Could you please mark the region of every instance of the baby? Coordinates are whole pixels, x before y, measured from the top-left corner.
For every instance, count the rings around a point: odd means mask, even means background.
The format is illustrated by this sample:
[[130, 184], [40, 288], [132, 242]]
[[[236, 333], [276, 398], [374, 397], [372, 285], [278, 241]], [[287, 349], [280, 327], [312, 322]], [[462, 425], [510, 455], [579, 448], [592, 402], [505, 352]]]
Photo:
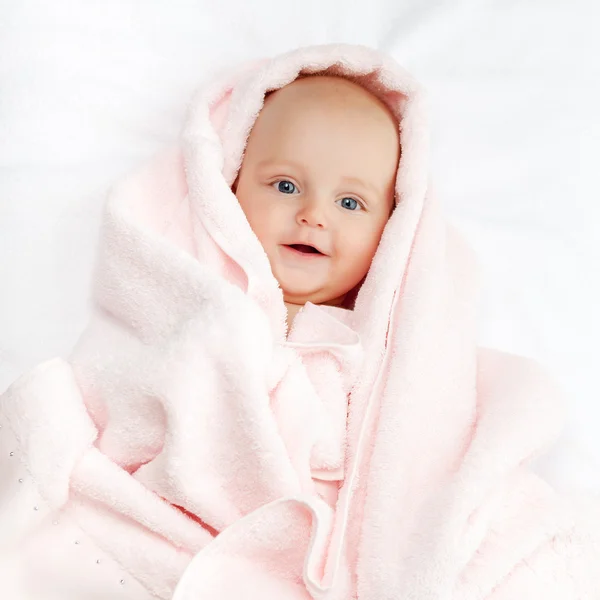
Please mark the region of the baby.
[[269, 94], [249, 136], [244, 159], [233, 188], [250, 225], [266, 252], [272, 271], [282, 290], [287, 310], [288, 327], [306, 302], [351, 308], [355, 294], [367, 273], [394, 204], [394, 185], [400, 150], [398, 123], [385, 104], [361, 86], [341, 77], [320, 75], [299, 78], [289, 85]]
[[[359, 598], [537, 598], [567, 600], [597, 597], [598, 585], [583, 586], [600, 561], [586, 522], [526, 466], [557, 433], [563, 411], [545, 380], [530, 362], [475, 345], [477, 306], [475, 263], [462, 240], [448, 224], [427, 185], [427, 136], [420, 88], [398, 65], [368, 48], [329, 46], [297, 50], [207, 86], [197, 97], [181, 144], [130, 176], [111, 192], [101, 235], [90, 322], [68, 358], [47, 361], [15, 383], [0, 399], [0, 568], [4, 598], [226, 599], [231, 598]], [[304, 76], [278, 87], [308, 69], [326, 74]], [[286, 309], [289, 334], [284, 340]]]

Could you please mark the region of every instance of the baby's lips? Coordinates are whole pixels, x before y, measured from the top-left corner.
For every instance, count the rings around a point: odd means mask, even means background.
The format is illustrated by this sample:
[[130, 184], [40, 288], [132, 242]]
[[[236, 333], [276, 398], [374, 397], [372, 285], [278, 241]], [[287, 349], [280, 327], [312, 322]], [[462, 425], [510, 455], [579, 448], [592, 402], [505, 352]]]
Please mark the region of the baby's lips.
[[321, 255], [328, 256], [328, 253], [323, 250], [321, 246], [307, 241], [294, 241], [294, 242], [284, 245], [291, 247], [298, 246], [303, 247], [301, 246], [314, 248], [317, 252], [321, 254]]

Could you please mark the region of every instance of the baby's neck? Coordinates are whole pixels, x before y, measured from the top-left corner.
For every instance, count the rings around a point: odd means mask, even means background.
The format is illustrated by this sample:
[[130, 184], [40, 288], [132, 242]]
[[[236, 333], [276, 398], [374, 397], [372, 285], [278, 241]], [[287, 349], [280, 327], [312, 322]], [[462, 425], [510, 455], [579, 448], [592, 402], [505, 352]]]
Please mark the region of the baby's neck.
[[[288, 331], [290, 330], [293, 322], [297, 314], [304, 306], [304, 304], [295, 304], [288, 302], [284, 302], [287, 310], [287, 321]], [[331, 306], [342, 306], [345, 298], [345, 295], [341, 297], [325, 303], [324, 304]]]

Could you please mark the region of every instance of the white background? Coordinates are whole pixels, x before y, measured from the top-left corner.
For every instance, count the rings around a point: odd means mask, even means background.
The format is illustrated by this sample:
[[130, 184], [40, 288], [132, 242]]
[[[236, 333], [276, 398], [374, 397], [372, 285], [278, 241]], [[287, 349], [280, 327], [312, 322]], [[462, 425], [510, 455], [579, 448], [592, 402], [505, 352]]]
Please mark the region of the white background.
[[481, 314], [481, 343], [537, 358], [562, 385], [569, 399], [570, 415], [564, 438], [539, 468], [558, 485], [574, 484], [600, 489], [600, 287], [598, 269], [600, 254], [600, 112], [600, 15], [593, 0], [362, 1], [314, 0], [300, 2], [261, 0], [133, 1], [1, 0], [0, 5], [0, 392], [34, 364], [69, 351], [86, 323], [92, 263], [104, 195], [114, 181], [178, 137], [189, 98], [198, 83], [223, 66], [255, 57], [267, 56], [305, 44], [333, 42], [363, 43], [391, 53], [425, 85], [429, 92], [433, 143], [432, 176], [450, 219], [464, 232], [481, 260], [484, 293]]

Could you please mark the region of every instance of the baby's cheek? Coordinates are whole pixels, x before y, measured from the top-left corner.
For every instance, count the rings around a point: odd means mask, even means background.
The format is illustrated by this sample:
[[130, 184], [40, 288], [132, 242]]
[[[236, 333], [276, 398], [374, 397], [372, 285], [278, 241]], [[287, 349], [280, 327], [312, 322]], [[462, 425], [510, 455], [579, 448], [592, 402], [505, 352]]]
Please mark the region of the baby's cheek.
[[365, 276], [370, 266], [376, 247], [370, 239], [358, 235], [348, 241], [345, 245], [343, 256], [343, 268], [344, 276], [349, 282], [353, 286]]
[[260, 201], [260, 198], [254, 198], [252, 204], [246, 211], [246, 217], [252, 229], [256, 235], [263, 244], [268, 241], [273, 227], [272, 225], [273, 217], [271, 211], [265, 209], [265, 203]]
[[348, 253], [354, 256], [356, 260], [365, 260], [370, 262], [376, 251], [379, 240], [379, 233], [370, 228], [362, 227], [357, 227], [352, 231], [347, 232], [344, 243]]

